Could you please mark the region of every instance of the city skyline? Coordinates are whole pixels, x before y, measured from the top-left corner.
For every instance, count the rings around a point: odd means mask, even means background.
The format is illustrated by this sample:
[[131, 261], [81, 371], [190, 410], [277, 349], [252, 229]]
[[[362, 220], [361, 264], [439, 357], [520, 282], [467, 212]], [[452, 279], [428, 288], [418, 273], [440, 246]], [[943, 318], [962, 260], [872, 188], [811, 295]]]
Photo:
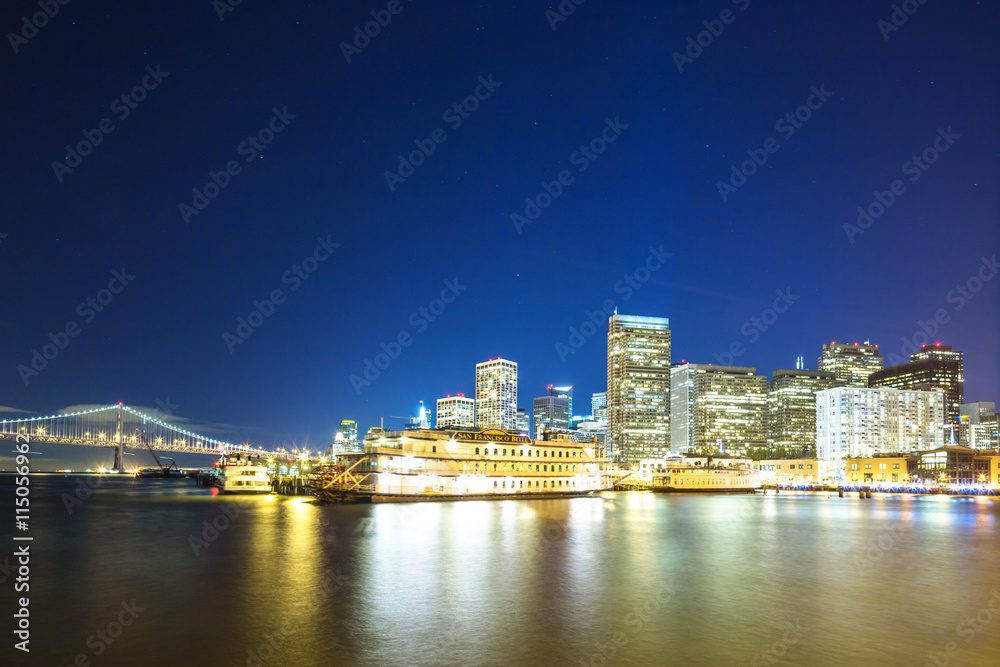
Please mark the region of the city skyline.
[[[587, 3], [553, 26], [541, 6], [404, 7], [366, 48], [341, 49], [374, 9], [361, 3], [264, 7], [243, 3], [221, 19], [209, 8], [66, 6], [23, 45], [8, 50], [10, 81], [22, 101], [7, 110], [11, 137], [8, 224], [0, 228], [0, 256], [8, 290], [1, 330], [7, 357], [0, 407], [42, 414], [74, 405], [126, 402], [265, 439], [327, 444], [347, 417], [362, 429], [456, 391], [473, 395], [467, 364], [500, 355], [519, 361], [525, 397], [552, 383], [575, 386], [582, 396], [605, 389], [603, 327], [614, 310], [670, 318], [674, 361], [791, 369], [798, 354], [813, 362], [823, 341], [877, 342], [890, 364], [937, 340], [965, 353], [966, 400], [996, 400], [1000, 389], [996, 148], [1000, 99], [990, 81], [996, 6], [922, 4], [919, 14], [888, 36], [877, 27], [889, 8], [863, 3], [734, 10], [735, 21], [707, 47], [687, 47], [718, 15], [717, 8], [639, 3], [622, 7]], [[4, 22], [15, 31], [25, 12], [11, 5]], [[81, 48], [88, 35], [107, 35], [100, 49]], [[934, 261], [916, 263], [933, 237]]]

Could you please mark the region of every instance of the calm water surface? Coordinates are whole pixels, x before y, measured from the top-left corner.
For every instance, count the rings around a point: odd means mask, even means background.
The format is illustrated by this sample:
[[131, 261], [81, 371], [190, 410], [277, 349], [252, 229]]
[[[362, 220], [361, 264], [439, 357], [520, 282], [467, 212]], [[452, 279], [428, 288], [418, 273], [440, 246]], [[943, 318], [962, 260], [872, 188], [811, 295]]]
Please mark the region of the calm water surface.
[[[91, 497], [67, 509], [65, 496], [79, 489], [82, 477], [32, 476], [31, 656], [12, 651], [13, 577], [3, 582], [4, 654], [23, 664], [68, 665], [81, 653], [94, 665], [648, 665], [934, 665], [1000, 665], [1000, 501], [883, 496], [870, 500], [812, 495], [675, 496], [625, 493], [578, 499], [342, 506], [316, 504], [305, 498], [218, 496], [190, 482], [105, 477]], [[12, 554], [13, 479], [0, 476], [3, 555]], [[96, 632], [117, 634], [119, 617], [132, 622], [107, 643]]]

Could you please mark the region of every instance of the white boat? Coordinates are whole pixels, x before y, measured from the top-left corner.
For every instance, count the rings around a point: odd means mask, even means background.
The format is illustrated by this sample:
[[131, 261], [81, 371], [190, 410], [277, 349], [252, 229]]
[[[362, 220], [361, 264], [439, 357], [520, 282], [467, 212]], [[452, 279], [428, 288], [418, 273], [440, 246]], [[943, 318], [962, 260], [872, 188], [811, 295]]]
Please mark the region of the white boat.
[[266, 466], [247, 459], [234, 459], [225, 457], [219, 469], [215, 484], [223, 493], [246, 494], [265, 494], [271, 492], [271, 483]]

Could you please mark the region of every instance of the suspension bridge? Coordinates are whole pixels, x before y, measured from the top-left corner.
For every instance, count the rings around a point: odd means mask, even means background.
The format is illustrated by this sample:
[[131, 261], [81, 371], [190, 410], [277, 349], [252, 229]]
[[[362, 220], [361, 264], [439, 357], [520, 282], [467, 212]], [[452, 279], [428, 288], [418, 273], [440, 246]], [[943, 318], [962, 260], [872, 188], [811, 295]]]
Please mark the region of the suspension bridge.
[[235, 444], [197, 434], [121, 403], [92, 409], [46, 416], [4, 420], [0, 421], [0, 439], [12, 440], [25, 435], [30, 442], [35, 442], [115, 448], [115, 469], [123, 469], [123, 457], [126, 448], [210, 454], [239, 453], [266, 455], [280, 455], [276, 452], [245, 444]]

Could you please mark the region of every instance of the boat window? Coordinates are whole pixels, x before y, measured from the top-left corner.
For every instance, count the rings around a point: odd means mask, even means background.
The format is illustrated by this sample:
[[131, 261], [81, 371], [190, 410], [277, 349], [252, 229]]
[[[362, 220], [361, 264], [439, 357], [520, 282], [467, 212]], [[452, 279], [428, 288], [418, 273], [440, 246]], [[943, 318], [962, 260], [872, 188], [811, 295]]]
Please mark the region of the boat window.
[[558, 471], [561, 472], [562, 472], [562, 466], [560, 466], [562, 465], [558, 466]]
[[545, 466], [543, 466], [543, 471], [546, 471], [547, 473], [547, 465]]
[[493, 470], [496, 471], [498, 470], [498, 464], [494, 463]]
[[480, 448], [477, 447], [475, 450], [475, 454], [478, 455], [480, 454]]
[[543, 483], [543, 487], [547, 488], [547, 481], [544, 481]]
[[559, 451], [559, 457], [562, 457], [563, 456], [563, 452], [561, 451]]
[[494, 450], [493, 454], [496, 455], [498, 454], [498, 449], [496, 448], [494, 448]]
[[519, 456], [524, 456], [524, 450], [519, 450]]
[[505, 447], [502, 452], [505, 457], [507, 455], [507, 451]]
[[432, 446], [432, 452], [435, 453], [436, 453], [436, 445]]
[[536, 466], [536, 471], [539, 471], [540, 466], [537, 463]]
[[547, 457], [548, 454], [547, 451], [543, 451], [543, 457]]

